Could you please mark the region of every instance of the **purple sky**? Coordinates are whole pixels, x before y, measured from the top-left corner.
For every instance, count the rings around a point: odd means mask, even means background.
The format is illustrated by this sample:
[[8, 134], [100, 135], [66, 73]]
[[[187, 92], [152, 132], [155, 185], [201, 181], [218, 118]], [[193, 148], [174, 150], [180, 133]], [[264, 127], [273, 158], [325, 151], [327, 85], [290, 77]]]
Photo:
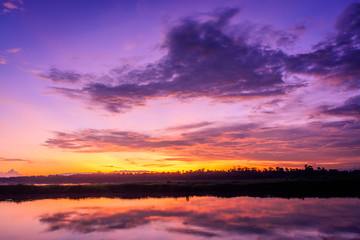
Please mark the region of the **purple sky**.
[[271, 166], [298, 167], [308, 164], [318, 167], [349, 169], [360, 168], [360, 1], [139, 1], [44, 1], [8, 0], [0, 3], [0, 173], [14, 169], [21, 174], [48, 174], [70, 172], [85, 172], [125, 170], [144, 170], [167, 171], [203, 168], [224, 169], [236, 166], [266, 167]]

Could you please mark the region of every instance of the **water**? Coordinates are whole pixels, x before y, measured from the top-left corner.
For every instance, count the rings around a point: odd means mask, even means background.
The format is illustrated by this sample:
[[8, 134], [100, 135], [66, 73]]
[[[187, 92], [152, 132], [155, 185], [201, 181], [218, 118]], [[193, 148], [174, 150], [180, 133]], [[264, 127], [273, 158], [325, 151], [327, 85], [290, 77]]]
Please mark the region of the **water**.
[[102, 198], [78, 200], [61, 199], [39, 200], [19, 203], [9, 202], [0, 202], [0, 239], [87, 239], [183, 239], [283, 239], [360, 239], [360, 199], [348, 198], [314, 199], [303, 199], [256, 198], [244, 197], [229, 198], [203, 197], [195, 197], [188, 199], [183, 198], [141, 199], [131, 200]]

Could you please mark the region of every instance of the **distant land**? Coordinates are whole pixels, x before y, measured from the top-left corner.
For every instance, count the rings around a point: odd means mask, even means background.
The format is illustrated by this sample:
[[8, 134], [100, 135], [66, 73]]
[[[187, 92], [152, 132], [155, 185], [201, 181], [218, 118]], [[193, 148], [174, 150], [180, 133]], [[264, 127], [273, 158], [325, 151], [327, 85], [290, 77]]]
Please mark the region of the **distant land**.
[[322, 179], [344, 177], [360, 177], [360, 170], [343, 170], [319, 168], [315, 169], [309, 165], [305, 165], [304, 169], [276, 167], [265, 168], [261, 170], [256, 168], [240, 167], [227, 170], [208, 170], [202, 169], [186, 171], [168, 172], [125, 171], [109, 173], [81, 173], [65, 174], [51, 175], [29, 176], [1, 177], [0, 180], [0, 184], [93, 184], [137, 182], [177, 181], [198, 181], [221, 180], [242, 180], [261, 179], [265, 180], [276, 179], [307, 179], [318, 178]]
[[310, 197], [355, 197], [360, 198], [360, 170], [346, 171], [341, 171], [334, 169], [326, 169], [322, 168], [314, 169], [306, 164], [304, 169], [291, 169], [278, 167], [261, 170], [254, 168], [240, 168], [221, 171], [200, 170], [184, 172], [148, 172], [134, 173], [129, 172], [106, 174], [102, 173], [88, 174], [60, 175], [0, 178], [0, 201], [21, 201], [52, 198], [72, 198], [76, 199], [94, 197], [136, 198], [159, 197], [180, 197], [203, 196], [233, 197], [238, 196], [267, 197], [301, 198]]

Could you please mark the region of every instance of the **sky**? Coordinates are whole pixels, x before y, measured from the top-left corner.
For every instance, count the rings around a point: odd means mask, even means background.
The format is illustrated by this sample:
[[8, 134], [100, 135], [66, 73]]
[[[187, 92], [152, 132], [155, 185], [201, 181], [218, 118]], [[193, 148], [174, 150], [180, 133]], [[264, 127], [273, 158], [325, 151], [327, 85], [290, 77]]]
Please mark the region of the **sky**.
[[319, 168], [360, 169], [360, 2], [347, 0], [305, 1], [281, 0], [254, 1], [214, 0], [198, 1], [134, 0], [124, 1], [76, 0], [72, 1], [52, 0], [0, 0], [0, 175], [40, 175], [81, 172], [145, 171], [172, 171], [198, 169], [227, 169], [235, 167], [303, 167], [306, 163]]

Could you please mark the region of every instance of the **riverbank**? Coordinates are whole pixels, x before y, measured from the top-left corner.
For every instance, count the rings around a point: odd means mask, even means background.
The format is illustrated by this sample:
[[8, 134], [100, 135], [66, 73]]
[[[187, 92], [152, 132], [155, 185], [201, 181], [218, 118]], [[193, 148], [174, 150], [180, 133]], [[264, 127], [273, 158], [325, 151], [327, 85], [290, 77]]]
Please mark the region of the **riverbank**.
[[203, 196], [231, 197], [240, 196], [263, 197], [297, 198], [316, 197], [320, 198], [339, 197], [356, 197], [360, 198], [360, 178], [346, 178], [342, 179], [272, 179], [229, 181], [186, 181], [144, 182], [140, 182], [116, 184], [99, 184], [77, 185], [26, 185], [22, 184], [12, 185], [4, 185], [0, 186], [0, 201], [23, 201], [39, 199], [70, 198], [76, 199], [87, 198], [107, 197], [114, 198], [124, 198], [128, 199], [135, 198], [160, 197], [180, 197]]

